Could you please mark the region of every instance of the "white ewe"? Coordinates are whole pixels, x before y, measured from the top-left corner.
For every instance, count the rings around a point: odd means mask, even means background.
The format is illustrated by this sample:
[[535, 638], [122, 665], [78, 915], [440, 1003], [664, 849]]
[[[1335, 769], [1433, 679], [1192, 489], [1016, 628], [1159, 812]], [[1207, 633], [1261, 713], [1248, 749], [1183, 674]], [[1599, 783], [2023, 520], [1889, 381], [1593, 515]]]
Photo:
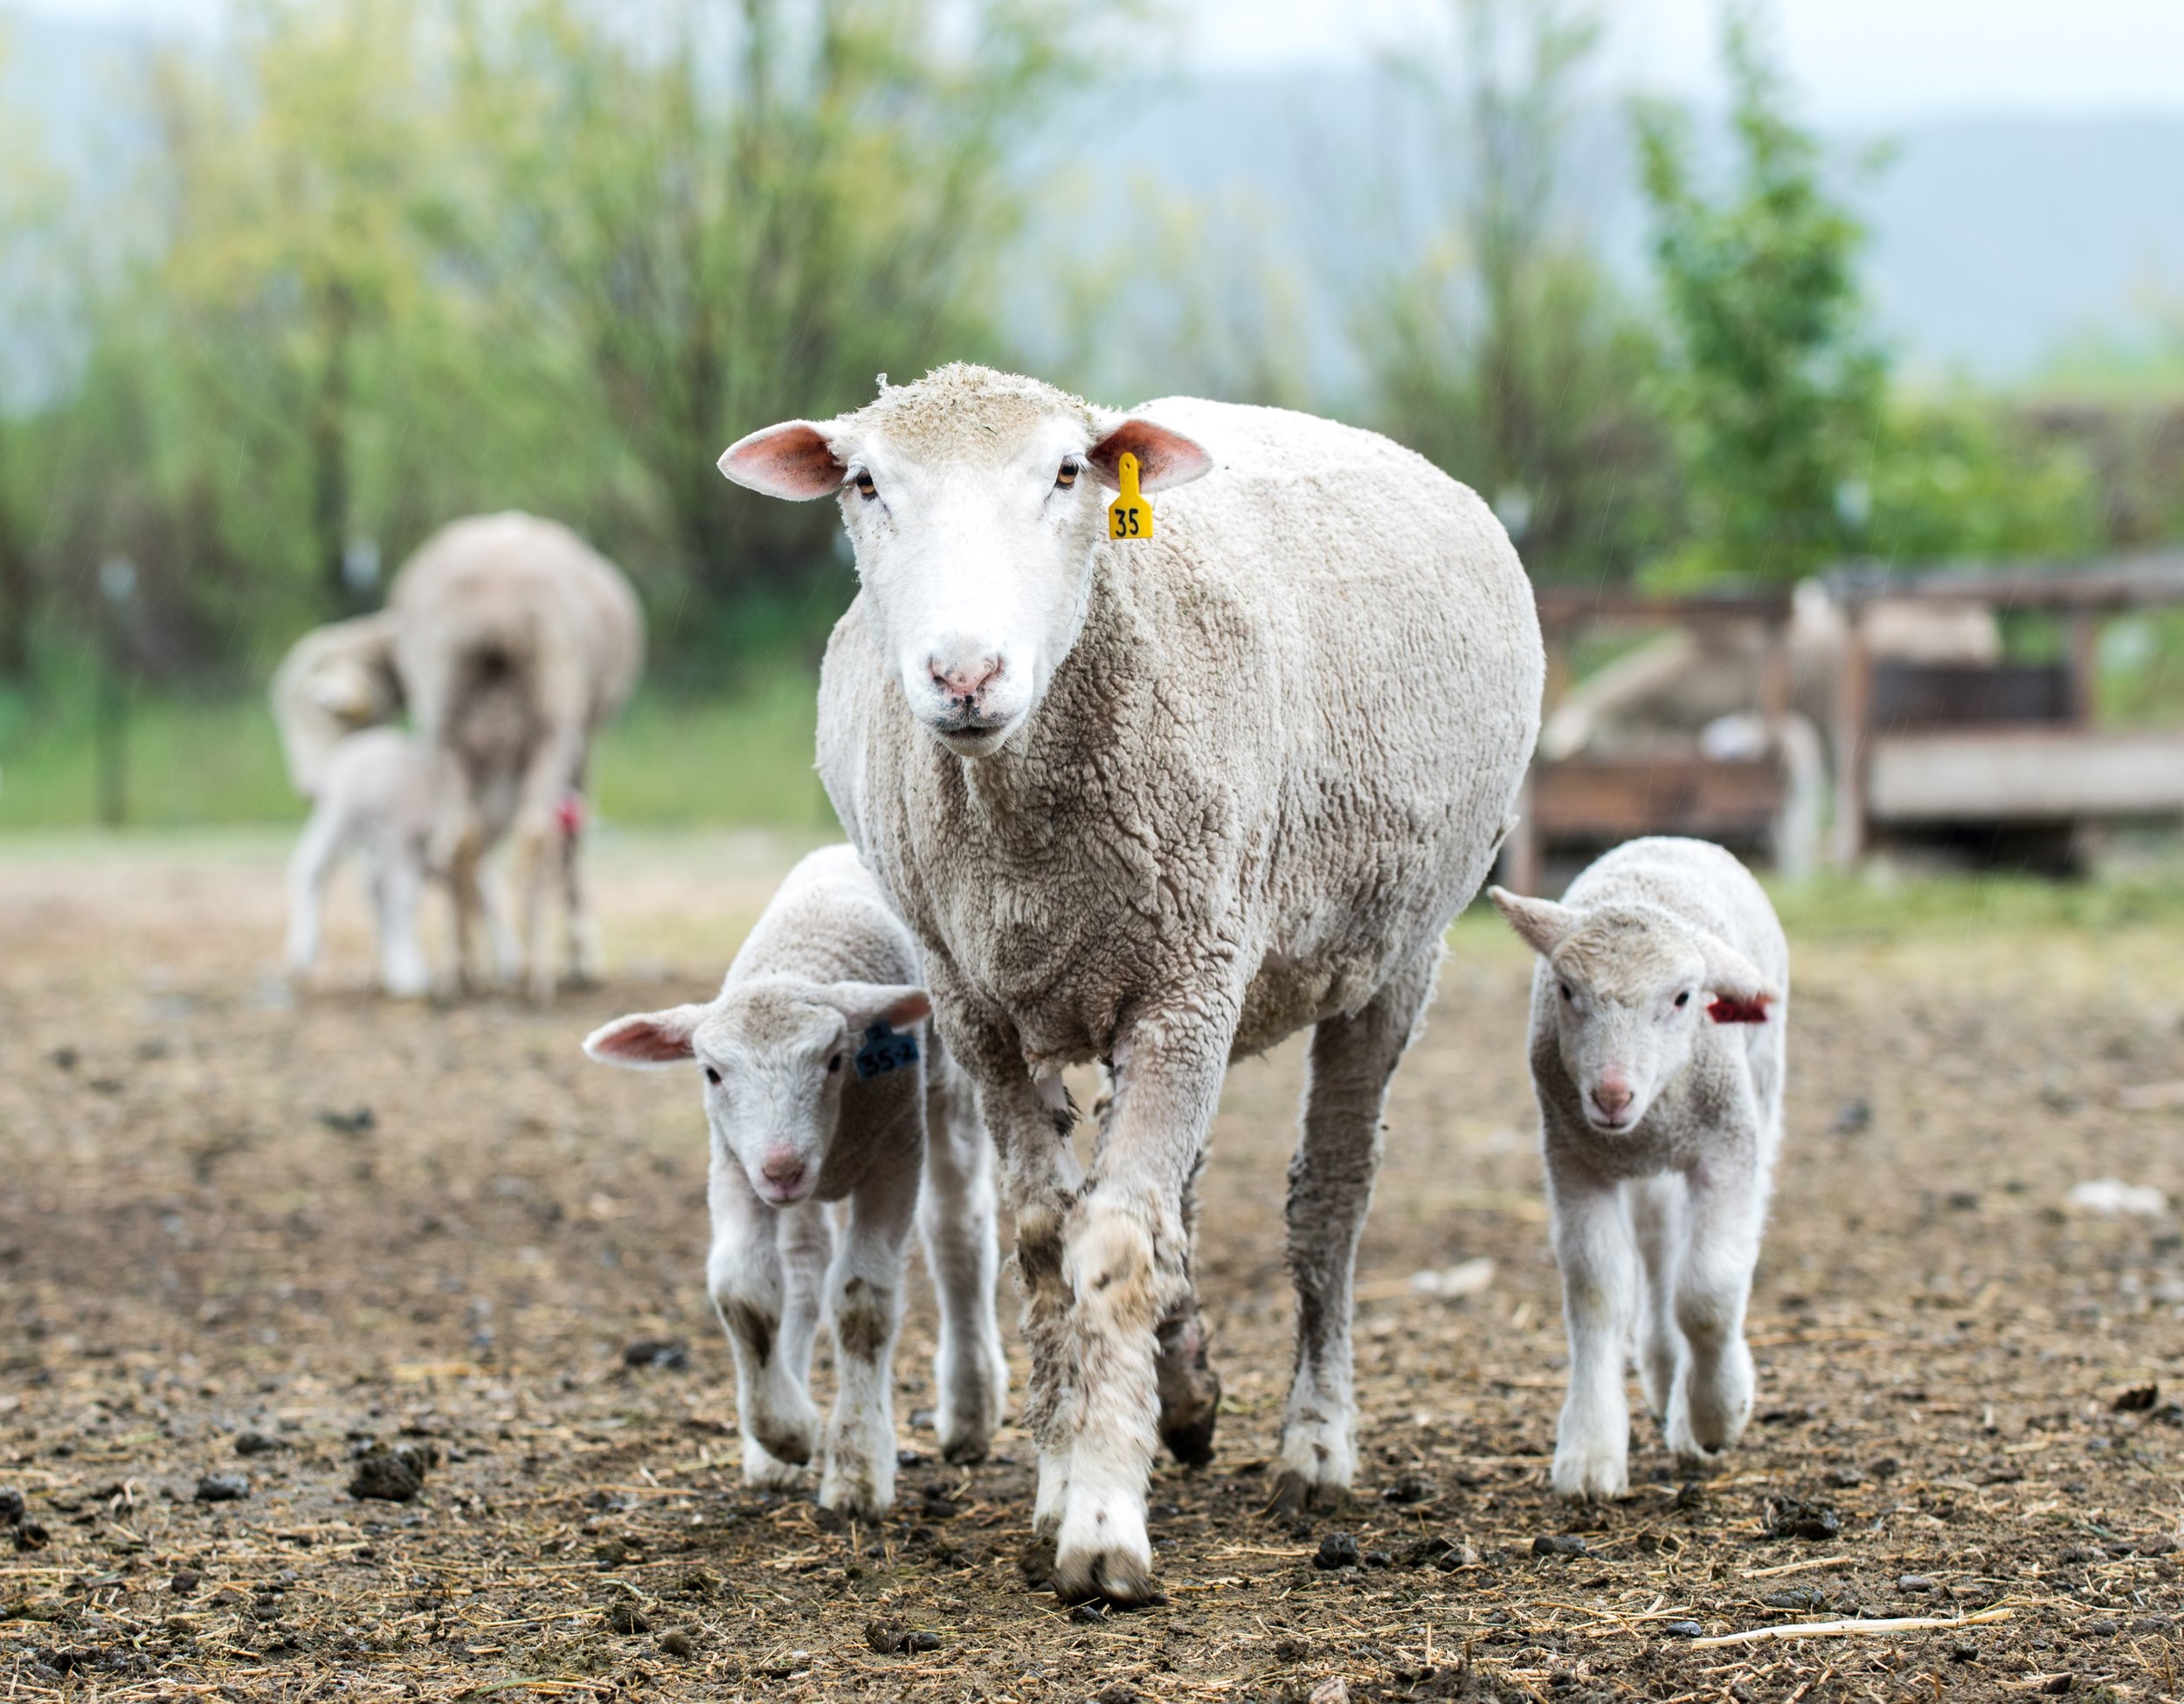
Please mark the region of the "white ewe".
[[1751, 1412], [1754, 1371], [1742, 1331], [1782, 1126], [1789, 958], [1782, 931], [1759, 883], [1723, 849], [1691, 839], [1646, 838], [1616, 848], [1580, 874], [1559, 903], [1490, 890], [1505, 919], [1540, 956], [1533, 982], [1530, 1049], [1564, 1292], [1571, 1374], [1552, 1474], [1555, 1492], [1572, 1500], [1614, 1497], [1628, 1489], [1628, 1420], [1623, 1389], [1626, 1348], [1635, 1324], [1643, 1388], [1671, 1449], [1686, 1470], [1710, 1464], [1738, 1438]]
[[[1153, 1590], [1144, 1492], [1161, 1430], [1187, 1455], [1207, 1446], [1214, 1395], [1190, 1280], [1192, 1185], [1227, 1063], [1312, 1026], [1311, 1081], [1289, 1191], [1289, 1251], [1299, 1300], [1296, 1361], [1277, 1463], [1277, 1496], [1290, 1507], [1344, 1493], [1352, 1478], [1351, 1269], [1379, 1156], [1385, 1090], [1430, 994], [1446, 926], [1487, 872], [1537, 734], [1543, 659], [1531, 590], [1503, 529], [1473, 493], [1385, 438], [1299, 414], [1178, 398], [1117, 415], [1024, 378], [951, 365], [831, 422], [790, 422], [745, 437], [722, 458], [729, 477], [779, 497], [839, 496], [863, 587], [830, 643], [820, 693], [819, 769], [849, 835], [921, 942], [941, 1032], [976, 1081], [1014, 1214], [1033, 1369], [1026, 1415], [1041, 1444], [1036, 1524], [1055, 1535], [1057, 1591], [1137, 1602]], [[1075, 1160], [1061, 1068], [1097, 1059], [1112, 1066], [1113, 1099], [1089, 1175]], [[1110, 542], [1104, 496], [1129, 454], [1158, 501], [1155, 537]]]

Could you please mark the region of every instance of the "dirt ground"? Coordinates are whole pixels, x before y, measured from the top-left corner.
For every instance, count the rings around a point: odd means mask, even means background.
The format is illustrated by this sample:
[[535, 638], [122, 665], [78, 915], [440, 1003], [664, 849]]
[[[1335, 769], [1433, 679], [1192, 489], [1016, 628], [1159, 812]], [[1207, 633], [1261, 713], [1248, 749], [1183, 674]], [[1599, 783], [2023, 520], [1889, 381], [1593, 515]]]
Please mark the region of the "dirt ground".
[[[703, 1294], [703, 1131], [689, 1084], [591, 1068], [576, 1042], [598, 1020], [707, 991], [789, 855], [778, 842], [722, 836], [609, 842], [596, 861], [613, 980], [551, 1005], [390, 1006], [366, 995], [361, 905], [341, 911], [325, 991], [292, 999], [277, 977], [280, 843], [252, 837], [124, 847], [38, 842], [0, 849], [0, 1683], [8, 1697], [1263, 1700], [1348, 1699], [1967, 1700], [2072, 1691], [2177, 1697], [2184, 1247], [2174, 1218], [2101, 1217], [2065, 1206], [2072, 1184], [2108, 1175], [2184, 1195], [2184, 1113], [2125, 1091], [2184, 1077], [2184, 925], [2009, 934], [1936, 925], [1909, 936], [1795, 932], [1789, 1138], [1753, 1311], [1760, 1411], [1727, 1474], [1682, 1486], [1641, 1417], [1628, 1500], [1587, 1514], [1545, 1493], [1563, 1350], [1522, 1050], [1526, 957], [1489, 922], [1461, 925], [1431, 1027], [1396, 1080], [1386, 1168], [1361, 1257], [1362, 1482], [1348, 1511], [1292, 1523], [1261, 1513], [1289, 1349], [1279, 1209], [1301, 1072], [1295, 1044], [1232, 1074], [1208, 1173], [1201, 1271], [1228, 1397], [1211, 1468], [1157, 1472], [1154, 1530], [1168, 1603], [1130, 1614], [1059, 1606], [1026, 1568], [1033, 1451], [1013, 1428], [983, 1466], [945, 1468], [925, 1424], [932, 1320], [920, 1292], [898, 1364], [902, 1504], [882, 1527], [840, 1528], [805, 1500], [745, 1492], [736, 1470], [730, 1360]], [[434, 1457], [414, 1501], [352, 1498], [360, 1454], [386, 1445]], [[1820, 1620], [1952, 1617], [1949, 1629], [1724, 1643]], [[1411, 1276], [1486, 1258], [1491, 1281], [1458, 1300], [1420, 1294]], [[1333, 1534], [1349, 1534], [1361, 1566], [1315, 1566]]]

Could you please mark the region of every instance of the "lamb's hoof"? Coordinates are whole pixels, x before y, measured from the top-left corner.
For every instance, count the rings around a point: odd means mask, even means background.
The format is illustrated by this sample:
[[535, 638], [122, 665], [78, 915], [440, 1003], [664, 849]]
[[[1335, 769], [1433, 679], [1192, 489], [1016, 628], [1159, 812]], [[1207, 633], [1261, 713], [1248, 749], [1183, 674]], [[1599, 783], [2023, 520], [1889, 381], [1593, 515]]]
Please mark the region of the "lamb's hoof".
[[818, 1426], [816, 1414], [805, 1419], [754, 1424], [746, 1442], [747, 1458], [755, 1442], [761, 1453], [800, 1468], [810, 1465], [818, 1452]]
[[830, 1472], [824, 1477], [817, 1501], [821, 1507], [860, 1520], [871, 1521], [885, 1515], [895, 1503], [893, 1486], [881, 1486], [863, 1479], [854, 1479]]
[[1120, 1496], [1098, 1499], [1072, 1494], [1056, 1541], [1052, 1580], [1056, 1597], [1065, 1604], [1099, 1598], [1121, 1608], [1153, 1603], [1158, 1595], [1153, 1584], [1151, 1550], [1142, 1507]]
[[1551, 1476], [1553, 1493], [1562, 1500], [1576, 1503], [1616, 1500], [1628, 1494], [1628, 1451], [1604, 1447], [1593, 1450], [1558, 1449]]
[[951, 1437], [943, 1435], [941, 1452], [943, 1462], [952, 1465], [971, 1465], [985, 1462], [989, 1453], [990, 1437], [985, 1432], [980, 1431]]
[[1213, 1441], [1219, 1410], [1215, 1405], [1184, 1423], [1170, 1424], [1164, 1415], [1160, 1429], [1161, 1442], [1178, 1463], [1191, 1467], [1205, 1466], [1214, 1458]]
[[805, 1466], [778, 1458], [755, 1439], [745, 1439], [743, 1445], [743, 1479], [750, 1488], [771, 1491], [799, 1491], [809, 1480]]
[[1282, 1515], [1294, 1515], [1314, 1510], [1327, 1510], [1341, 1507], [1349, 1500], [1349, 1486], [1315, 1479], [1294, 1466], [1284, 1466], [1278, 1471], [1265, 1513]]

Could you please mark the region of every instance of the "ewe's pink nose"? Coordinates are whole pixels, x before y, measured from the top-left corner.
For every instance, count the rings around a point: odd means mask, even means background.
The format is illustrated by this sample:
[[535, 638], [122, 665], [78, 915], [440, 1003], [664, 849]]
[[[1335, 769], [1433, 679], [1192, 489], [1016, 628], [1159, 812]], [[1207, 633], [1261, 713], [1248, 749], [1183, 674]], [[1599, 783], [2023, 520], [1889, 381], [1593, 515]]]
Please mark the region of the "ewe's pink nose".
[[1003, 662], [999, 657], [985, 656], [968, 662], [950, 666], [936, 658], [929, 662], [929, 669], [935, 682], [950, 698], [965, 702], [974, 699], [1003, 672]]
[[1602, 1113], [1611, 1120], [1619, 1119], [1632, 1103], [1633, 1092], [1621, 1073], [1611, 1070], [1603, 1073], [1593, 1089], [1593, 1100]]

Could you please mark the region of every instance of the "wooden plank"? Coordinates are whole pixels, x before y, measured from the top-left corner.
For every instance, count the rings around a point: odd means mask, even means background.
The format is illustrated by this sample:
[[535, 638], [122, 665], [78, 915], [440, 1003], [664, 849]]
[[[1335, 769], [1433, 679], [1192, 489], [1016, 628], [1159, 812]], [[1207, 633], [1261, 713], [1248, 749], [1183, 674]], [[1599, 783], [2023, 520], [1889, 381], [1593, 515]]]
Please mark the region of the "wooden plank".
[[1650, 834], [1712, 835], [1752, 835], [1766, 830], [1781, 807], [1784, 788], [1777, 765], [1770, 759], [1723, 762], [1695, 757], [1641, 759], [1577, 759], [1537, 765], [1531, 777], [1530, 820], [1538, 837], [1591, 840]]
[[1999, 729], [1876, 736], [1871, 740], [1865, 790], [1866, 814], [1870, 820], [1894, 823], [2056, 821], [2083, 817], [2167, 815], [2184, 812], [2184, 732], [2171, 731], [2088, 731], [2072, 729]]
[[1830, 591], [1839, 600], [1854, 606], [1880, 600], [1976, 605], [1996, 609], [2062, 609], [2115, 610], [2184, 603], [2184, 551], [2146, 552], [2078, 564], [2047, 564], [2008, 566], [1972, 565], [1906, 578], [1855, 569], [1831, 578]]
[[1791, 595], [1787, 590], [1679, 598], [1645, 595], [1619, 588], [1538, 587], [1534, 592], [1542, 627], [1550, 631], [1583, 626], [1596, 621], [1656, 621], [1678, 625], [1787, 622], [1791, 609]]

